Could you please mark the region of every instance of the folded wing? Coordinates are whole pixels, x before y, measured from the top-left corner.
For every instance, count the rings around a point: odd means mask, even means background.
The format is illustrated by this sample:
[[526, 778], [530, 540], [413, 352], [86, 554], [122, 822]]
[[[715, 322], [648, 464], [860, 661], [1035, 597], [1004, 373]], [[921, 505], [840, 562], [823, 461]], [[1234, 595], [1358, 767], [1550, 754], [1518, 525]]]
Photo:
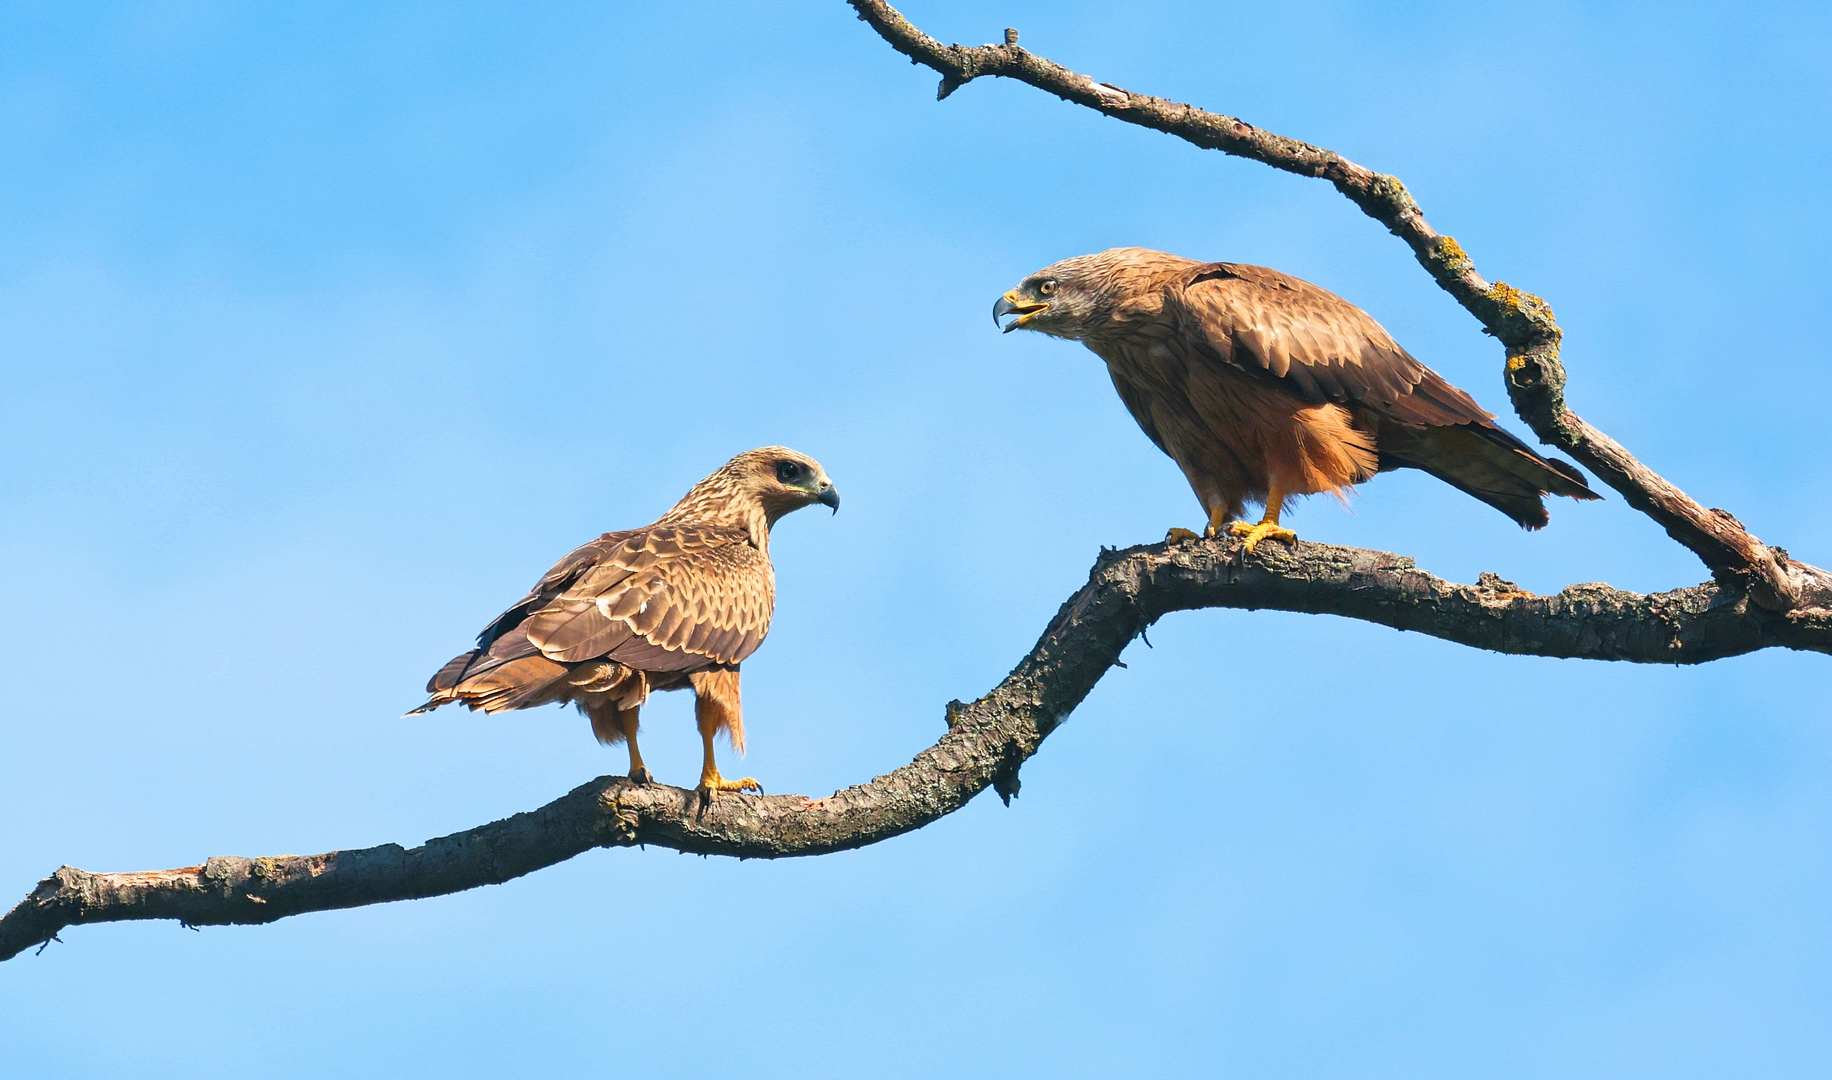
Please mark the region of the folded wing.
[[574, 551], [543, 576], [530, 593], [491, 623], [479, 637], [479, 647], [448, 662], [427, 684], [431, 699], [415, 713], [456, 699], [493, 712], [558, 699], [568, 681], [588, 678], [607, 661], [650, 677], [642, 685], [676, 680], [691, 672], [736, 665], [758, 648], [767, 633], [773, 609], [773, 575], [766, 555], [751, 544], [745, 530], [713, 526], [656, 525], [640, 530], [608, 534]]
[[756, 649], [767, 632], [773, 607], [773, 576], [766, 556], [751, 544], [744, 530], [712, 527], [656, 526], [631, 537], [584, 573], [569, 588], [529, 618], [525, 626], [531, 643], [550, 659], [569, 664], [602, 657], [653, 671], [687, 671], [738, 663]]
[[1574, 465], [1541, 456], [1502, 428], [1470, 396], [1409, 355], [1368, 313], [1319, 287], [1269, 268], [1229, 263], [1199, 265], [1181, 291], [1171, 294], [1166, 311], [1199, 359], [1266, 379], [1306, 402], [1346, 405], [1376, 436], [1381, 468], [1418, 467], [1496, 508], [1527, 528], [1543, 527], [1548, 517], [1539, 496], [1550, 493], [1581, 499], [1598, 499]]

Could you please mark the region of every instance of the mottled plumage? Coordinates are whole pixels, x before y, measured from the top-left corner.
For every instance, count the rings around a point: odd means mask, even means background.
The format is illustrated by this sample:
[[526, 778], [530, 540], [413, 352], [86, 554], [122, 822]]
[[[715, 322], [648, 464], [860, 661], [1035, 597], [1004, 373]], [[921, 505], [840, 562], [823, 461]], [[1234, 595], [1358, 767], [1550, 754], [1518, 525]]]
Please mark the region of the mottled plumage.
[[1065, 260], [1028, 277], [995, 305], [995, 317], [1017, 315], [1004, 329], [1026, 328], [1082, 342], [1104, 360], [1123, 403], [1153, 442], [1178, 463], [1208, 514], [1211, 533], [1239, 517], [1248, 501], [1266, 504], [1260, 535], [1291, 535], [1277, 528], [1278, 513], [1289, 496], [1343, 491], [1381, 471], [1401, 467], [1420, 468], [1499, 510], [1529, 530], [1547, 524], [1543, 494], [1597, 499], [1573, 465], [1540, 456], [1502, 428], [1472, 398], [1412, 357], [1365, 311], [1314, 285], [1265, 267], [1198, 261], [1129, 247]]
[[568, 554], [478, 636], [476, 648], [449, 661], [428, 682], [429, 699], [414, 714], [454, 701], [488, 713], [572, 701], [589, 717], [600, 742], [629, 741], [632, 777], [647, 779], [636, 743], [639, 709], [650, 692], [692, 687], [705, 749], [702, 789], [713, 791], [756, 786], [754, 780], [722, 781], [713, 763], [711, 738], [722, 730], [741, 753], [744, 741], [738, 667], [765, 639], [773, 612], [774, 582], [768, 551], [771, 526], [783, 515], [816, 502], [838, 509], [838, 494], [818, 462], [784, 447], [766, 447], [739, 455], [694, 487], [673, 509], [645, 528], [605, 534]]

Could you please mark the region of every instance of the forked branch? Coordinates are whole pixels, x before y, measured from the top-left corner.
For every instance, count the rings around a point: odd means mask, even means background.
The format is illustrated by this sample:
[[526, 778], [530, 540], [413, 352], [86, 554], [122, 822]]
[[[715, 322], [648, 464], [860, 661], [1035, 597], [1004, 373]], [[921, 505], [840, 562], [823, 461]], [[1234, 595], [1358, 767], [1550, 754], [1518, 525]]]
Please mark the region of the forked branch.
[[893, 46], [943, 74], [941, 97], [983, 74], [1016, 78], [1103, 113], [1293, 172], [1323, 177], [1409, 243], [1431, 275], [1508, 347], [1507, 383], [1519, 414], [1542, 438], [1570, 452], [1707, 562], [1715, 581], [1645, 596], [1597, 584], [1571, 586], [1555, 596], [1533, 596], [1490, 574], [1475, 586], [1446, 583], [1398, 555], [1310, 543], [1267, 544], [1248, 557], [1236, 539], [1103, 551], [1085, 585], [1063, 605], [1034, 648], [999, 686], [970, 705], [949, 704], [946, 735], [903, 768], [813, 802], [798, 796], [725, 796], [709, 803], [682, 789], [602, 777], [539, 809], [407, 849], [395, 845], [301, 857], [221, 858], [170, 871], [108, 874], [62, 867], [0, 921], [0, 961], [47, 941], [72, 924], [138, 919], [175, 919], [190, 925], [267, 923], [294, 914], [445, 894], [514, 878], [597, 847], [655, 845], [694, 853], [770, 858], [813, 855], [860, 847], [922, 827], [963, 806], [990, 785], [1008, 800], [1018, 789], [1018, 769], [1080, 703], [1133, 639], [1167, 612], [1209, 607], [1260, 608], [1345, 616], [1503, 653], [1655, 663], [1698, 663], [1774, 646], [1832, 653], [1832, 576], [1763, 546], [1728, 514], [1703, 509], [1564, 407], [1557, 327], [1545, 303], [1503, 284], [1488, 285], [1454, 241], [1433, 232], [1401, 184], [1319, 148], [1261, 131], [1239, 120], [1100, 84], [1019, 49], [1012, 31], [1003, 46], [940, 46], [876, 0], [849, 1]]
[[938, 97], [944, 98], [974, 79], [987, 76], [1009, 77], [1119, 120], [1171, 134], [1198, 146], [1254, 160], [1285, 171], [1323, 179], [1405, 242], [1431, 277], [1506, 346], [1505, 380], [1518, 415], [1542, 440], [1571, 454], [1703, 561], [1718, 582], [1746, 591], [1762, 608], [1781, 613], [1832, 606], [1832, 573], [1790, 560], [1784, 550], [1766, 547], [1726, 511], [1706, 509], [1570, 410], [1563, 399], [1566, 375], [1558, 354], [1562, 334], [1546, 302], [1503, 282], [1489, 283], [1455, 239], [1435, 232], [1401, 181], [1351, 162], [1331, 151], [1259, 129], [1242, 120], [1097, 81], [1020, 48], [1016, 30], [1006, 30], [1004, 43], [972, 47], [945, 45], [925, 34], [883, 0], [847, 0], [863, 19], [896, 50], [942, 75]]

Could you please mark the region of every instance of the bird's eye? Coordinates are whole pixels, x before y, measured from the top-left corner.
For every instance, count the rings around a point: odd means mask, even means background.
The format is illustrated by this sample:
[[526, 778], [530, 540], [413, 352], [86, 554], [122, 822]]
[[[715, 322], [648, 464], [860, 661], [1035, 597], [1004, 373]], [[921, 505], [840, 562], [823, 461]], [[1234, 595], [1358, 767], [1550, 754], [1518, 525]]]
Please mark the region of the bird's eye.
[[801, 472], [800, 464], [790, 461], [783, 461], [778, 464], [776, 472], [779, 481], [785, 483], [792, 482], [797, 479]]
[[1054, 279], [1045, 279], [1038, 284], [1037, 289], [1038, 296], [1050, 296], [1055, 292], [1058, 282]]

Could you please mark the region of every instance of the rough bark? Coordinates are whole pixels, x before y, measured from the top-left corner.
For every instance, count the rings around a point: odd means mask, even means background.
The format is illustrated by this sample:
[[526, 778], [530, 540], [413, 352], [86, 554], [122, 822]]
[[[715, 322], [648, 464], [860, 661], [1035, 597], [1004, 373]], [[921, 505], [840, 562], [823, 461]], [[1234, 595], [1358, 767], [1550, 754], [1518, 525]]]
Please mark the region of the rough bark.
[[992, 691], [972, 704], [949, 703], [946, 735], [901, 769], [815, 802], [799, 796], [723, 796], [707, 804], [693, 791], [602, 777], [537, 810], [404, 849], [397, 844], [309, 856], [217, 857], [196, 866], [156, 872], [98, 873], [62, 867], [0, 921], [0, 961], [46, 941], [71, 924], [138, 919], [175, 919], [189, 925], [259, 924], [299, 913], [426, 897], [503, 882], [598, 847], [653, 845], [689, 852], [759, 859], [814, 855], [864, 846], [924, 826], [961, 807], [990, 785], [1007, 799], [1018, 790], [1018, 769], [1078, 705], [1134, 638], [1170, 611], [1220, 607], [1337, 614], [1504, 653], [1655, 663], [1698, 663], [1774, 646], [1832, 652], [1832, 620], [1788, 620], [1765, 611], [1713, 582], [1660, 594], [1640, 595], [1597, 584], [1574, 585], [1553, 596], [1533, 596], [1490, 574], [1475, 586], [1450, 583], [1417, 568], [1411, 559], [1376, 551], [1300, 542], [1289, 548], [1271, 541], [1248, 557], [1237, 540], [1212, 540], [1102, 552], [1086, 585], [1065, 602], [1029, 655]]
[[1777, 612], [1832, 607], [1832, 573], [1790, 560], [1784, 550], [1765, 546], [1726, 511], [1706, 509], [1570, 410], [1564, 400], [1566, 373], [1558, 354], [1562, 334], [1546, 301], [1503, 282], [1490, 283], [1477, 272], [1473, 260], [1453, 238], [1434, 231], [1401, 181], [1355, 164], [1332, 151], [1256, 128], [1243, 120], [1096, 81], [1020, 48], [1016, 29], [1006, 29], [1004, 43], [972, 47], [945, 45], [925, 34], [882, 0], [847, 0], [863, 20], [898, 51], [942, 75], [937, 98], [945, 98], [974, 79], [989, 76], [1011, 78], [1119, 120], [1171, 134], [1197, 146], [1255, 160], [1281, 170], [1325, 180], [1406, 243], [1432, 278], [1506, 347], [1505, 379], [1516, 411], [1540, 439], [1569, 453], [1704, 561], [1717, 581], [1746, 591], [1760, 606]]
[[1103, 551], [1086, 585], [1065, 603], [1028, 656], [992, 691], [972, 704], [949, 703], [946, 735], [903, 768], [824, 798], [724, 796], [710, 802], [682, 789], [602, 777], [537, 810], [404, 849], [395, 845], [310, 856], [224, 857], [169, 871], [104, 874], [62, 867], [0, 921], [0, 961], [52, 939], [71, 924], [134, 919], [175, 919], [189, 925], [266, 923], [295, 914], [437, 895], [503, 882], [597, 847], [649, 845], [750, 859], [817, 855], [871, 844], [921, 827], [959, 808], [990, 785], [1007, 800], [1019, 790], [1018, 770], [1084, 698], [1131, 640], [1166, 613], [1205, 607], [1264, 608], [1350, 617], [1502, 653], [1652, 663], [1699, 663], [1770, 647], [1832, 652], [1832, 575], [1763, 545], [1725, 511], [1706, 510], [1565, 407], [1558, 328], [1546, 303], [1503, 283], [1489, 284], [1454, 240], [1433, 231], [1402, 184], [1314, 146], [1259, 130], [1240, 120], [1099, 83], [1021, 50], [1009, 29], [1003, 46], [942, 46], [876, 0], [848, 1], [893, 47], [942, 74], [941, 98], [984, 74], [1015, 78], [1102, 113], [1289, 171], [1324, 178], [1408, 243], [1431, 276], [1507, 346], [1506, 380], [1518, 413], [1542, 438], [1572, 454], [1707, 563], [1713, 582], [1644, 596], [1599, 584], [1572, 585], [1554, 596], [1534, 596], [1489, 573], [1476, 586], [1446, 583], [1398, 555], [1309, 543], [1268, 543], [1249, 556], [1235, 539]]

